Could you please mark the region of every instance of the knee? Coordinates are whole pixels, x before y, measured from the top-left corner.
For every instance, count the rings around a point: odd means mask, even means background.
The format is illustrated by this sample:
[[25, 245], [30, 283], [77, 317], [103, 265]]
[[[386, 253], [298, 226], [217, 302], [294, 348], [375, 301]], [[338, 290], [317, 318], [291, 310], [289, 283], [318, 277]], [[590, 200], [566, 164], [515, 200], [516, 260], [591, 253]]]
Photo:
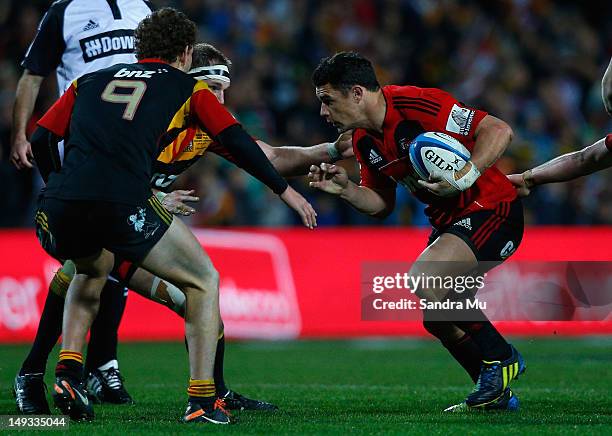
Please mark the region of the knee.
[[218, 292], [220, 280], [220, 276], [216, 268], [212, 267], [207, 274], [207, 284], [209, 289], [213, 289], [217, 292]]
[[444, 344], [453, 343], [458, 340], [465, 336], [465, 332], [459, 329], [457, 326], [450, 322], [444, 321], [439, 321], [423, 320], [423, 327], [432, 335], [440, 340]]
[[212, 295], [218, 295], [219, 285], [220, 280], [218, 271], [212, 265], [204, 271], [200, 278], [200, 284], [201, 289], [208, 293]]
[[423, 284], [417, 287], [415, 291], [415, 294], [418, 298], [423, 299], [429, 302], [435, 301], [439, 301], [443, 299], [445, 295], [445, 291], [437, 288], [433, 286], [429, 286], [430, 284], [423, 283]]
[[197, 277], [196, 276], [194, 282], [186, 287], [191, 288], [204, 293], [208, 296], [218, 298], [219, 286], [219, 274], [217, 270], [211, 265], [209, 267], [199, 273]]
[[102, 250], [102, 252], [94, 257], [81, 259], [74, 261], [75, 269], [76, 274], [82, 274], [87, 276], [92, 279], [101, 279], [105, 280], [112, 270], [114, 261], [113, 255], [109, 252]]
[[100, 283], [97, 279], [93, 279], [85, 275], [76, 274], [72, 282], [73, 283], [70, 290], [66, 296], [66, 301], [75, 302], [79, 304], [88, 306], [92, 308], [97, 308], [99, 304], [104, 283]]

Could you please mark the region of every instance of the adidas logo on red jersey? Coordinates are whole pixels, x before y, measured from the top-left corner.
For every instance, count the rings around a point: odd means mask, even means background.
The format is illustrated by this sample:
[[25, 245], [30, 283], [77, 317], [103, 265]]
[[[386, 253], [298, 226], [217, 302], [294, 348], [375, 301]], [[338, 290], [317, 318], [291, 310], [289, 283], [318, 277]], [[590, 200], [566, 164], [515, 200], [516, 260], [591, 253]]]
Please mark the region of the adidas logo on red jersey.
[[382, 159], [382, 157], [373, 149], [371, 149], [370, 152], [369, 156], [369, 160], [371, 164], [375, 164], [379, 163]]
[[462, 226], [471, 231], [472, 229], [471, 222], [471, 218], [467, 217], [469, 218], [465, 218], [455, 223], [454, 225], [458, 226]]

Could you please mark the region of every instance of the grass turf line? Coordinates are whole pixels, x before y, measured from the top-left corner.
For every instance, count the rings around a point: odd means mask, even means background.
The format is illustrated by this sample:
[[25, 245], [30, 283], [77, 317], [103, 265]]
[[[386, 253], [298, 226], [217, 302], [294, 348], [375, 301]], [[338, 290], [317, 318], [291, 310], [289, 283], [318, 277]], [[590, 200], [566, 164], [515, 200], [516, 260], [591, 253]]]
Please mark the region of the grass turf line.
[[[188, 377], [185, 352], [183, 343], [122, 343], [119, 352], [120, 368], [126, 379], [126, 386], [137, 402], [135, 406], [104, 405], [95, 407], [96, 421], [86, 424], [71, 424], [70, 434], [153, 434], [215, 432], [231, 434], [364, 434], [493, 434], [498, 433], [527, 434], [612, 434], [612, 339], [605, 337], [584, 339], [523, 339], [513, 341], [527, 360], [527, 373], [512, 385], [521, 402], [521, 411], [513, 413], [442, 414], [442, 409], [461, 400], [471, 389], [468, 377], [437, 342], [426, 340], [259, 342], [229, 343], [226, 352], [226, 379], [230, 387], [245, 395], [274, 402], [282, 409], [276, 413], [238, 412], [238, 424], [232, 426], [184, 425], [179, 422], [186, 404], [186, 388]], [[12, 380], [27, 350], [26, 346], [0, 346], [0, 414], [13, 414], [15, 409], [11, 393]], [[52, 369], [57, 357], [53, 354], [48, 367], [47, 386], [52, 387]]]

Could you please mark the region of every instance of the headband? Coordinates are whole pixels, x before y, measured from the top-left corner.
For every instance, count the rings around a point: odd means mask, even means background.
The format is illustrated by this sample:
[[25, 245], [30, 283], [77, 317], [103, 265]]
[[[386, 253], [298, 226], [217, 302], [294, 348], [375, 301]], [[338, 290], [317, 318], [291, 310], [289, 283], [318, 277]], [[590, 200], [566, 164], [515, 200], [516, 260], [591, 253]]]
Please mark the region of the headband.
[[224, 88], [228, 87], [230, 83], [229, 68], [225, 65], [217, 64], [219, 65], [214, 65], [195, 68], [191, 69], [188, 73], [189, 75], [197, 80], [217, 80], [225, 85]]

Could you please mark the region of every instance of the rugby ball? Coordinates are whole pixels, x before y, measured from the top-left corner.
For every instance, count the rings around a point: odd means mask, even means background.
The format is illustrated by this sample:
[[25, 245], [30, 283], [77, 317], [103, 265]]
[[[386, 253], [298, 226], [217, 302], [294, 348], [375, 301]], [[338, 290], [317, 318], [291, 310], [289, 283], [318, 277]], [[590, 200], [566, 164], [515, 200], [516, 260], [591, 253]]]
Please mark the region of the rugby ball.
[[469, 160], [471, 155], [467, 148], [456, 139], [446, 134], [438, 132], [428, 132], [418, 135], [409, 145], [409, 155], [412, 166], [421, 179], [428, 180], [432, 173], [443, 175], [462, 169], [465, 164]]

